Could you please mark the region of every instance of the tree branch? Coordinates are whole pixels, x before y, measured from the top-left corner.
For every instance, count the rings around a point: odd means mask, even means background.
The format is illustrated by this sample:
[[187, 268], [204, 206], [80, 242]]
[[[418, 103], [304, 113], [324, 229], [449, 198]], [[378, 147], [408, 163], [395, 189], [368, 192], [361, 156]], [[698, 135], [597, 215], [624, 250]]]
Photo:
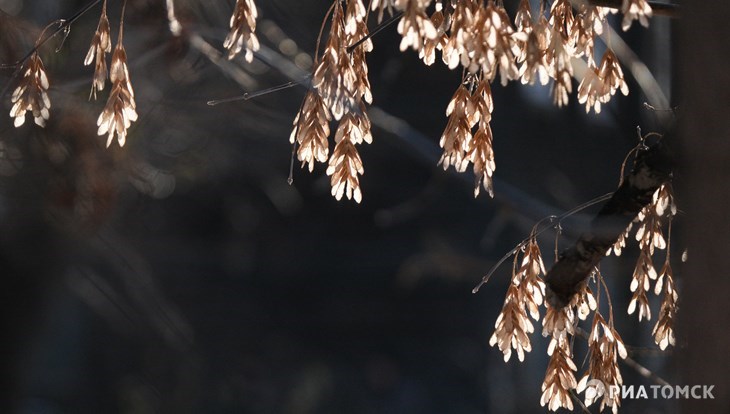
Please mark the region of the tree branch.
[[579, 237], [575, 244], [562, 253], [558, 260], [548, 272], [545, 279], [547, 286], [547, 299], [551, 306], [561, 308], [568, 304], [581, 285], [630, 223], [646, 205], [651, 202], [654, 192], [671, 177], [671, 159], [667, 143], [669, 137], [665, 136], [660, 142], [637, 155], [632, 172], [627, 176], [617, 190], [591, 222], [589, 229]]

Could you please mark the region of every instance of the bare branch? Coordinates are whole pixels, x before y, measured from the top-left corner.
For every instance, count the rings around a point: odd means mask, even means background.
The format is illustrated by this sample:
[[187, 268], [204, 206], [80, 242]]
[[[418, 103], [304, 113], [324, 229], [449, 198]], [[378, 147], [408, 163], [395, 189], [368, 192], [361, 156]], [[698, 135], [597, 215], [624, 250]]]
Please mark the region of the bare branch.
[[626, 178], [611, 198], [603, 207], [592, 221], [588, 230], [579, 237], [575, 244], [560, 255], [559, 259], [548, 272], [545, 279], [547, 286], [547, 298], [552, 307], [565, 307], [584, 281], [629, 224], [638, 214], [644, 206], [651, 202], [654, 192], [671, 177], [671, 163], [666, 137], [657, 144], [638, 154], [632, 171]]

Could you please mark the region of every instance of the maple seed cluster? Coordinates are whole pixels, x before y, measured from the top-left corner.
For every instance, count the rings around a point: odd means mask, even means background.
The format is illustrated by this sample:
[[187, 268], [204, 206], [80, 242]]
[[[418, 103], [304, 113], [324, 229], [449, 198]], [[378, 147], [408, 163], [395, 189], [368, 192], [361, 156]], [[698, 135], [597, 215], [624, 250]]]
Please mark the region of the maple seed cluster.
[[[325, 49], [321, 56], [316, 56], [312, 84], [295, 119], [291, 140], [298, 145], [297, 158], [312, 171], [316, 162], [327, 162], [333, 196], [339, 200], [342, 196], [361, 202], [360, 176], [365, 172], [357, 146], [372, 141], [370, 120], [365, 110], [372, 103], [366, 55], [374, 47], [368, 36], [367, 17], [372, 11], [380, 22], [387, 15], [402, 13], [396, 29], [402, 38], [400, 50], [414, 49], [427, 66], [434, 64], [440, 50], [442, 62], [451, 69], [463, 66], [464, 76], [446, 111], [448, 121], [439, 143], [444, 151], [439, 163], [445, 170], [450, 166], [463, 173], [471, 164], [475, 178], [474, 195], [478, 196], [482, 188], [493, 197], [492, 177], [496, 168], [491, 121], [494, 108], [490, 87], [498, 75], [502, 85], [517, 79], [523, 84], [546, 84], [552, 80], [551, 92], [555, 105], [566, 106], [573, 89], [573, 58], [584, 58], [588, 68], [578, 87], [578, 101], [598, 113], [617, 91], [628, 95], [627, 84], [617, 58], [609, 46], [597, 66], [594, 56], [595, 38], [603, 33], [607, 15], [615, 10], [582, 3], [575, 6], [568, 0], [555, 0], [549, 8], [542, 1], [536, 14], [529, 0], [520, 0], [513, 24], [501, 1], [489, 0], [371, 0], [369, 11], [362, 0], [336, 0], [332, 4], [330, 30]], [[123, 19], [119, 26], [119, 37], [112, 56], [111, 69], [107, 70], [106, 54], [113, 52], [105, 1], [84, 65], [95, 65], [90, 97], [96, 98], [109, 77], [113, 87], [98, 122], [98, 135], [107, 135], [107, 147], [116, 139], [123, 146], [132, 123], [137, 120], [136, 106], [123, 44]], [[13, 106], [10, 113], [17, 127], [23, 125], [26, 112], [32, 112], [36, 124], [43, 126], [49, 117], [50, 101], [47, 91], [50, 84], [37, 51], [26, 60], [22, 78], [12, 97]], [[242, 52], [246, 61], [250, 63], [260, 46], [256, 33], [258, 10], [254, 0], [236, 0], [224, 45], [230, 60]], [[622, 29], [627, 30], [635, 19], [646, 27], [653, 11], [646, 0], [623, 0], [621, 8], [623, 14]], [[338, 122], [331, 156], [329, 146], [330, 124], [333, 120]]]
[[87, 66], [94, 63], [95, 69], [92, 85], [91, 95], [96, 100], [96, 92], [104, 89], [106, 80], [108, 75], [106, 60], [106, 54], [110, 53], [112, 45], [110, 34], [110, 26], [106, 12], [106, 2], [104, 2], [100, 19], [92, 40], [91, 45], [84, 61], [84, 65]]
[[[295, 119], [290, 141], [298, 145], [297, 158], [312, 171], [315, 162], [328, 162], [326, 172], [330, 179], [332, 196], [339, 200], [344, 196], [359, 203], [362, 199], [359, 177], [364, 173], [363, 164], [356, 145], [372, 142], [371, 123], [367, 113], [367, 107], [372, 101], [366, 58], [366, 53], [372, 51], [373, 45], [368, 36], [366, 20], [367, 10], [361, 0], [350, 0], [345, 7], [338, 1], [333, 5], [330, 30], [326, 45], [321, 57], [317, 56], [312, 79], [312, 87], [305, 97], [303, 104]], [[334, 120], [339, 121], [334, 138], [334, 149], [329, 157], [329, 121]]]
[[244, 57], [247, 62], [252, 62], [254, 52], [258, 51], [260, 46], [258, 39], [255, 33], [258, 13], [256, 6], [253, 0], [237, 0], [233, 13], [230, 19], [230, 31], [224, 42], [224, 46], [228, 51], [228, 58], [232, 59], [244, 49]]
[[[364, 171], [356, 145], [371, 141], [370, 124], [365, 107], [372, 102], [367, 75], [366, 53], [373, 49], [369, 38], [352, 50], [348, 49], [367, 36], [367, 14], [372, 11], [380, 23], [386, 15], [400, 14], [397, 30], [401, 36], [400, 51], [415, 50], [426, 65], [432, 65], [438, 60], [436, 51], [441, 51], [441, 60], [449, 69], [463, 68], [464, 75], [446, 110], [447, 124], [439, 142], [443, 153], [438, 163], [445, 169], [451, 166], [462, 173], [471, 165], [475, 177], [474, 194], [476, 198], [483, 188], [493, 197], [492, 177], [496, 167], [491, 126], [493, 107], [491, 84], [498, 76], [501, 85], [517, 79], [523, 84], [547, 84], [552, 80], [551, 92], [555, 105], [566, 106], [573, 89], [573, 59], [585, 59], [588, 69], [578, 88], [578, 101], [598, 113], [618, 91], [628, 95], [627, 84], [617, 58], [609, 46], [597, 66], [594, 55], [595, 38], [603, 33], [608, 14], [617, 10], [581, 3], [574, 6], [570, 0], [555, 0], [548, 10], [541, 1], [539, 11], [532, 10], [530, 0], [521, 0], [513, 24], [501, 1], [489, 0], [372, 0], [370, 12], [364, 6], [362, 0], [334, 1], [331, 10], [331, 25], [324, 52], [316, 58], [312, 84], [295, 119], [291, 140], [298, 145], [297, 158], [312, 171], [315, 163], [328, 159], [327, 174], [331, 177], [332, 195], [339, 200], [344, 195], [359, 202], [362, 197], [358, 178]], [[623, 0], [624, 30], [636, 19], [646, 26], [652, 10], [644, 0]], [[333, 155], [329, 156], [329, 122], [339, 120]], [[237, 10], [250, 1], [237, 0]]]
[[[104, 1], [102, 5], [102, 12], [88, 52], [84, 60], [84, 66], [94, 64], [94, 72], [90, 97], [96, 99], [98, 93], [104, 89], [107, 78], [111, 79], [112, 87], [108, 100], [97, 121], [99, 135], [107, 135], [106, 145], [108, 148], [116, 136], [119, 146], [124, 146], [131, 123], [137, 120], [136, 104], [127, 66], [127, 58], [123, 43], [123, 25], [124, 5], [120, 23], [117, 44], [112, 55], [111, 69], [107, 71], [106, 54], [111, 53], [110, 27], [106, 12], [108, 3]], [[45, 33], [44, 30], [36, 45], [36, 49], [24, 63], [25, 70], [21, 79], [11, 98], [13, 105], [9, 115], [15, 118], [14, 124], [17, 128], [24, 124], [26, 112], [31, 112], [37, 125], [44, 127], [50, 115], [49, 110], [51, 106], [48, 91], [50, 85], [38, 49]]]
[[49, 87], [49, 83], [42, 60], [36, 51], [25, 63], [25, 70], [22, 78], [18, 86], [14, 91], [11, 98], [13, 105], [10, 112], [10, 116], [14, 118], [14, 127], [21, 127], [25, 122], [26, 112], [30, 112], [34, 118], [34, 122], [40, 127], [44, 127], [46, 122], [49, 118], [49, 111], [51, 104], [47, 92]]
[[[590, 278], [582, 284], [567, 306], [558, 310], [545, 302], [546, 312], [542, 319], [543, 335], [550, 338], [548, 349], [550, 360], [542, 387], [541, 404], [554, 412], [559, 408], [573, 409], [572, 392], [584, 393], [586, 407], [600, 401], [600, 411], [607, 407], [615, 414], [620, 406], [620, 394], [608, 392], [623, 383], [617, 360], [628, 358], [627, 350], [613, 323], [613, 310], [605, 283], [599, 269], [595, 269]], [[651, 203], [644, 208], [607, 253], [621, 255], [633, 228], [640, 251], [630, 286], [632, 297], [628, 310], [629, 315], [638, 311], [639, 319], [651, 319], [651, 312], [646, 292], [650, 291], [654, 280], [654, 293], [661, 296], [659, 318], [652, 332], [656, 344], [663, 350], [676, 342], [673, 328], [676, 317], [678, 297], [670, 261], [671, 220], [677, 213], [671, 183], [661, 186], [654, 194]], [[489, 343], [503, 352], [505, 363], [516, 352], [519, 360], [523, 362], [526, 353], [531, 351], [530, 335], [534, 330], [533, 321], [540, 321], [539, 307], [544, 303], [545, 285], [541, 277], [545, 275], [545, 268], [536, 239], [536, 229], [516, 250], [512, 275], [502, 310], [498, 317]], [[571, 337], [576, 335], [579, 321], [586, 321], [592, 312], [593, 318], [590, 330], [587, 335], [589, 367], [579, 382], [575, 380], [577, 368], [573, 360]], [[591, 283], [599, 295], [602, 287], [606, 294], [609, 316], [606, 320], [599, 309], [600, 298], [590, 287]], [[666, 250], [663, 266], [658, 273], [654, 266], [654, 254], [661, 250]], [[669, 222], [669, 233], [665, 239], [661, 226]]]
[[[496, 168], [491, 124], [494, 107], [491, 86], [499, 74], [500, 85], [519, 80], [523, 84], [552, 84], [550, 93], [556, 106], [566, 106], [573, 91], [574, 60], [583, 59], [587, 69], [577, 88], [577, 101], [596, 113], [619, 91], [626, 96], [629, 90], [617, 57], [609, 46], [596, 64], [595, 40], [606, 28], [608, 14], [616, 10], [565, 0], [553, 0], [548, 10], [542, 0], [536, 14], [529, 0], [520, 0], [513, 24], [500, 0], [370, 0], [370, 11], [362, 0], [335, 0], [324, 21], [329, 20], [329, 31], [322, 54], [316, 53], [310, 87], [293, 122], [290, 140], [296, 147], [296, 158], [312, 172], [316, 163], [326, 163], [332, 194], [338, 201], [344, 197], [362, 202], [360, 182], [364, 169], [358, 146], [372, 142], [371, 123], [366, 110], [373, 100], [365, 55], [373, 50], [366, 19], [372, 11], [380, 23], [386, 15], [402, 14], [396, 29], [401, 36], [400, 51], [414, 50], [426, 65], [433, 65], [440, 50], [442, 63], [451, 69], [462, 68], [462, 79], [446, 108], [447, 124], [438, 142], [443, 151], [438, 164], [464, 173], [471, 164], [475, 178], [474, 197], [483, 189], [493, 196], [492, 177]], [[617, 360], [629, 357], [625, 345], [615, 328], [608, 290], [598, 267], [564, 308], [554, 308], [544, 300], [546, 271], [537, 240], [538, 231], [534, 228], [528, 239], [515, 249], [512, 273], [504, 302], [488, 344], [501, 350], [506, 363], [515, 352], [520, 362], [532, 349], [530, 337], [540, 319], [540, 306], [545, 306], [541, 335], [551, 338], [547, 350], [550, 360], [542, 385], [541, 404], [553, 412], [560, 408], [573, 409], [573, 393], [584, 393], [586, 407], [600, 401], [600, 411], [608, 408], [615, 414], [620, 406], [620, 396], [606, 391], [623, 383]], [[669, 182], [658, 189], [649, 203], [606, 253], [620, 256], [634, 229], [640, 252], [629, 287], [632, 295], [627, 314], [637, 313], [639, 321], [652, 319], [647, 291], [662, 297], [659, 314], [651, 335], [662, 350], [675, 343], [674, 329], [678, 299], [669, 253], [672, 220], [677, 211]], [[106, 0], [83, 65], [95, 67], [89, 99], [105, 89], [107, 78], [112, 82], [108, 99], [98, 119], [98, 136], [106, 135], [107, 148], [115, 140], [124, 147], [130, 126], [138, 117], [123, 41], [125, 1], [113, 52]], [[12, 95], [10, 115], [16, 127], [22, 127], [29, 111], [35, 123], [43, 128], [50, 115], [49, 80], [38, 50], [40, 38], [33, 52], [22, 64], [22, 77]], [[230, 21], [230, 30], [224, 42], [230, 60], [242, 52], [245, 60], [251, 62], [260, 45], [255, 33], [258, 10], [253, 0], [237, 0]], [[587, 321], [592, 312], [593, 318], [587, 335], [589, 367], [578, 382], [572, 346], [580, 321]], [[621, 0], [622, 30], [627, 30], [636, 19], [646, 27], [653, 11], [646, 0]], [[600, 300], [601, 287], [605, 291], [608, 304], [608, 319], [601, 314]], [[666, 250], [663, 267], [657, 272], [654, 263], [654, 254]], [[334, 148], [330, 151], [331, 123], [336, 121]], [[662, 227], [668, 222], [668, 233], [665, 239]], [[112, 52], [109, 70], [105, 58]]]
[[[136, 104], [127, 66], [127, 55], [123, 45], [124, 13], [124, 5], [120, 22], [118, 38], [112, 57], [109, 73], [109, 78], [112, 84], [111, 90], [106, 104], [97, 121], [98, 129], [97, 133], [101, 136], [107, 135], [106, 147], [109, 147], [114, 140], [115, 136], [120, 147], [125, 146], [127, 134], [132, 122], [137, 120]], [[109, 52], [111, 47], [108, 22], [106, 14], [106, 0], [102, 7], [102, 13], [97, 30], [93, 38], [85, 63], [90, 64], [95, 56], [95, 72], [92, 87], [92, 95], [96, 98], [96, 90], [103, 90], [106, 76], [105, 54]]]

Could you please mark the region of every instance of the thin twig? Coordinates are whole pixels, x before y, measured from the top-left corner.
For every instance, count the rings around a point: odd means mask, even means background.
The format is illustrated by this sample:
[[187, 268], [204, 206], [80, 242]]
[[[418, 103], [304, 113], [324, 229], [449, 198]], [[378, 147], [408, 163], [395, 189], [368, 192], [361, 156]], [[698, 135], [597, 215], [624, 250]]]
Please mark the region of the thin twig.
[[123, 0], [122, 7], [122, 9], [120, 19], [119, 34], [118, 38], [118, 42], [121, 46], [123, 40], [124, 20], [126, 11], [127, 1], [128, 0]]
[[[539, 221], [538, 224], [543, 221], [549, 221], [549, 224], [533, 234], [535, 238], [549, 229], [555, 227], [552, 223], [557, 223], [558, 225], [565, 219], [584, 209], [609, 199], [614, 193], [607, 193], [602, 196], [595, 198], [572, 209], [558, 216], [549, 216]], [[483, 284], [485, 284], [501, 264], [514, 254], [515, 254], [525, 246], [533, 236], [531, 236], [523, 240], [513, 249], [502, 257], [490, 270], [483, 278], [481, 282], [471, 291], [476, 294]]]
[[381, 23], [367, 35], [360, 39], [352, 45], [346, 48], [347, 53], [352, 53], [354, 49], [371, 38], [403, 16], [404, 12], [400, 12], [387, 20]]
[[647, 368], [640, 364], [630, 357], [626, 357], [623, 361], [625, 364], [633, 369], [638, 373], [645, 378], [650, 380], [657, 384], [665, 386], [671, 386], [671, 384]]
[[492, 275], [507, 259], [520, 250], [534, 237], [536, 237], [548, 230], [555, 227], [554, 223], [559, 224], [565, 219], [587, 208], [609, 199], [612, 197], [613, 193], [608, 193], [588, 201], [558, 216], [549, 216], [540, 220], [539, 224], [543, 221], [548, 221], [549, 223], [545, 226], [532, 234], [528, 238], [524, 239], [514, 248], [500, 259], [482, 279], [480, 283], [472, 290], [472, 293], [477, 293], [482, 286], [488, 282]]
[[600, 289], [602, 285], [605, 292], [608, 304], [609, 314], [609, 320], [608, 322], [610, 327], [613, 328], [613, 319], [614, 315], [610, 293], [604, 278], [597, 266], [596, 269], [596, 274], [597, 278], [600, 283], [597, 287], [598, 292], [600, 295]]
[[297, 142], [295, 139], [292, 144], [292, 148], [289, 169], [289, 174], [287, 179], [287, 183], [291, 186], [294, 182], [294, 167], [297, 149]]
[[101, 2], [101, 0], [94, 0], [67, 19], [61, 19], [62, 22], [57, 29], [47, 36], [38, 41], [32, 49], [22, 58], [13, 64], [4, 66], [2, 67], [14, 67], [16, 68], [5, 86], [0, 93], [0, 101], [4, 98], [10, 87], [13, 81], [19, 74], [26, 60], [39, 50], [46, 42], [60, 33], [65, 31], [77, 20], [92, 8]]
[[672, 114], [675, 114], [678, 109], [678, 107], [668, 108], [657, 108], [646, 102], [643, 103], [644, 108], [655, 112], [672, 112]]
[[633, 355], [646, 355], [656, 357], [665, 357], [673, 354], [669, 348], [663, 351], [661, 349], [654, 347], [646, 347], [626, 346], [627, 351]]
[[641, 143], [640, 143], [629, 151], [625, 157], [622, 163], [620, 171], [620, 176], [618, 185], [621, 186], [623, 183], [625, 176], [625, 168], [628, 162], [630, 157], [636, 152], [641, 149], [645, 147], [645, 146], [642, 141]]
[[584, 413], [592, 414], [591, 412], [585, 405], [575, 392], [573, 389], [570, 394], [574, 401], [576, 401], [578, 405]]
[[303, 79], [299, 81], [291, 81], [278, 85], [262, 90], [254, 92], [248, 93], [234, 97], [208, 101], [207, 105], [211, 106], [215, 106], [219, 104], [251, 99], [265, 95], [294, 87], [300, 85], [304, 85], [308, 81], [311, 76], [308, 76]]
[[319, 57], [319, 51], [320, 45], [326, 24], [330, 16], [333, 12], [336, 5], [339, 0], [335, 0], [328, 10], [324, 17], [322, 24], [321, 24], [317, 39], [316, 41], [313, 67], [316, 67]]

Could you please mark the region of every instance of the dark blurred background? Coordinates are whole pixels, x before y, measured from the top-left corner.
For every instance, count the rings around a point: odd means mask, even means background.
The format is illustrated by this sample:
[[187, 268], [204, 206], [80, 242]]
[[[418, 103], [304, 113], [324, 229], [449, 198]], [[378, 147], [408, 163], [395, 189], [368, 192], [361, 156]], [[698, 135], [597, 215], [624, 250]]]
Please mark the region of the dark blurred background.
[[[549, 86], [495, 85], [493, 126], [497, 164], [494, 199], [472, 196], [472, 173], [458, 174], [437, 168], [439, 138], [446, 123], [445, 108], [461, 77], [438, 62], [427, 68], [411, 50], [401, 54], [394, 25], [374, 37], [375, 49], [368, 57], [373, 94], [374, 144], [360, 147], [365, 169], [362, 204], [333, 200], [322, 164], [311, 174], [295, 165], [293, 186], [288, 184], [291, 123], [306, 90], [300, 86], [245, 101], [209, 107], [205, 102], [260, 90], [306, 76], [327, 1], [261, 0], [258, 33], [263, 46], [254, 63], [213, 61], [201, 51], [201, 40], [221, 51], [234, 1], [177, 0], [177, 13], [187, 32], [182, 39], [169, 34], [164, 1], [128, 0], [125, 42], [140, 119], [132, 126], [126, 147], [106, 149], [94, 126], [109, 89], [96, 101], [87, 101], [93, 69], [82, 65], [101, 9], [98, 5], [76, 22], [62, 48], [55, 38], [40, 50], [51, 81], [52, 112], [47, 128], [13, 128], [8, 95], [4, 97], [0, 119], [0, 259], [4, 413], [540, 413], [540, 388], [547, 363], [546, 346], [538, 325], [527, 361], [503, 363], [501, 352], [487, 345], [509, 281], [509, 261], [476, 296], [471, 290], [496, 261], [524, 238], [537, 221], [616, 189], [624, 155], [637, 144], [636, 126], [650, 132], [657, 124], [657, 114], [641, 106], [647, 99], [626, 69], [631, 95], [615, 97], [600, 115], [587, 114], [573, 94], [568, 108], [553, 107]], [[667, 354], [654, 350], [650, 324], [626, 315], [630, 278], [637, 252], [634, 245], [620, 259], [607, 259], [602, 268], [611, 286], [618, 328], [634, 359], [671, 383], [677, 382]], [[0, 64], [14, 63], [31, 48], [43, 25], [75, 14], [87, 1], [0, 0]], [[648, 30], [635, 26], [621, 36], [653, 73], [666, 96], [671, 97], [671, 20], [657, 16]], [[673, 400], [625, 400], [622, 412], [673, 412]], [[596, 206], [565, 222], [560, 247], [566, 247]], [[624, 383], [647, 386], [654, 383], [623, 364]], [[113, 0], [107, 6], [115, 40], [121, 3]], [[541, 247], [550, 266], [554, 233], [547, 231]], [[578, 340], [575, 360], [583, 376], [585, 345]], [[3, 87], [11, 81], [12, 68], [0, 70]], [[505, 2], [512, 16], [516, 4]]]

